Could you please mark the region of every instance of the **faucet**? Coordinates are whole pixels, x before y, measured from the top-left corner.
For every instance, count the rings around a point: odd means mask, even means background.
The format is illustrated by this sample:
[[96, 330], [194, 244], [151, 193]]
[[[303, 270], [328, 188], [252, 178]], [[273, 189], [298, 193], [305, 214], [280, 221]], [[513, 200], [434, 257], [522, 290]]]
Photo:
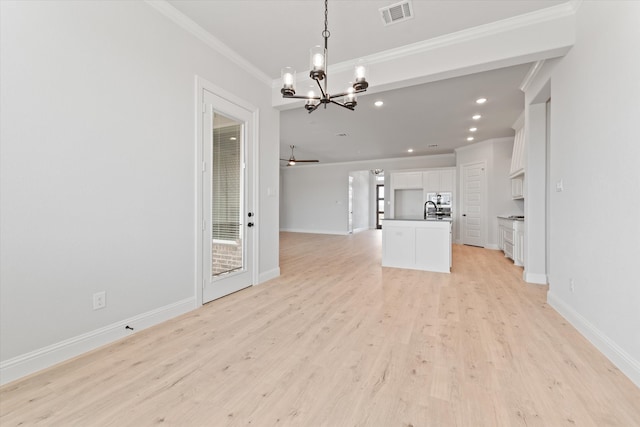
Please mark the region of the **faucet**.
[[438, 208], [435, 202], [429, 200], [425, 202], [424, 207], [424, 219], [427, 219], [427, 204], [429, 203], [433, 204], [434, 207], [437, 213]]

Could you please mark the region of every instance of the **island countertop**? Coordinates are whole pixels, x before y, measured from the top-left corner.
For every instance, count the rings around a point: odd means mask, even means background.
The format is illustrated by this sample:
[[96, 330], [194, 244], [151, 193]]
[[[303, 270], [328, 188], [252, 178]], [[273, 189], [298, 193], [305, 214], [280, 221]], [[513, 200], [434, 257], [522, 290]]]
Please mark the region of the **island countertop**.
[[451, 217], [429, 217], [425, 219], [423, 218], [417, 218], [413, 217], [415, 218], [386, 218], [382, 220], [385, 221], [422, 221], [422, 222], [426, 221], [441, 222], [451, 222], [453, 221]]

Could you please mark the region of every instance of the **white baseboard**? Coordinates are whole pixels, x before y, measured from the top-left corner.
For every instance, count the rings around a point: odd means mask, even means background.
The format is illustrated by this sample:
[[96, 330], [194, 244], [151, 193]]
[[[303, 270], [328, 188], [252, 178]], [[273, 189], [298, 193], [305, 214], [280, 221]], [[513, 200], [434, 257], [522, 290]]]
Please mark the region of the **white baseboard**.
[[497, 244], [487, 244], [486, 246], [485, 244], [485, 249], [495, 250], [499, 250], [499, 248]]
[[546, 274], [536, 273], [530, 273], [526, 271], [526, 268], [523, 275], [523, 279], [528, 283], [545, 285], [548, 283]]
[[319, 234], [340, 235], [348, 235], [349, 233], [345, 231], [329, 230], [302, 229], [281, 228], [280, 231], [285, 232], [305, 233], [314, 234]]
[[369, 227], [364, 227], [360, 228], [357, 228], [353, 230], [354, 235], [356, 233], [358, 233], [364, 231], [366, 231], [370, 229]]
[[264, 272], [259, 274], [258, 283], [259, 284], [261, 284], [265, 282], [280, 276], [280, 268], [278, 267], [266, 272]]
[[[0, 384], [5, 384], [54, 365], [125, 337], [139, 331], [155, 325], [195, 309], [196, 305], [195, 296], [177, 302], [104, 327], [39, 349], [13, 358], [0, 363]], [[127, 325], [135, 330], [124, 329]]]
[[607, 336], [599, 330], [586, 319], [553, 293], [548, 291], [547, 296], [547, 302], [553, 308], [572, 325], [590, 342], [602, 353], [624, 374], [640, 388], [640, 361], [636, 360]]

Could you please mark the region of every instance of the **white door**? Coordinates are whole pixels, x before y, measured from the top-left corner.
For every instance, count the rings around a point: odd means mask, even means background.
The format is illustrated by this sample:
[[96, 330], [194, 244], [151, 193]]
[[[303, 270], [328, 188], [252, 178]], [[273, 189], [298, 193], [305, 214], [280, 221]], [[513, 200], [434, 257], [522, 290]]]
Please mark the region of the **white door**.
[[202, 169], [203, 245], [202, 251], [203, 255], [203, 304], [252, 285], [253, 279], [253, 255], [255, 215], [251, 207], [253, 199], [252, 153], [250, 151], [253, 128], [252, 112], [204, 89], [203, 98], [203, 136], [202, 147], [203, 165]]
[[485, 208], [485, 197], [484, 193], [485, 183], [485, 162], [462, 165], [462, 222], [462, 243], [468, 245], [480, 246], [484, 247], [485, 243], [484, 236], [485, 220], [484, 216]]

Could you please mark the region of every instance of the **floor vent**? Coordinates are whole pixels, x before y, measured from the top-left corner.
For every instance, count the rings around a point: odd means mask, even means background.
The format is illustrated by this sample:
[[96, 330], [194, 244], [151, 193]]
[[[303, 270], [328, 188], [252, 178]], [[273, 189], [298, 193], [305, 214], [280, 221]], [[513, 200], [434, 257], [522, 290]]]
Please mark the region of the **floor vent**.
[[413, 17], [413, 12], [410, 0], [404, 0], [406, 1], [399, 2], [379, 9], [383, 21], [385, 25], [389, 25], [404, 21]]

